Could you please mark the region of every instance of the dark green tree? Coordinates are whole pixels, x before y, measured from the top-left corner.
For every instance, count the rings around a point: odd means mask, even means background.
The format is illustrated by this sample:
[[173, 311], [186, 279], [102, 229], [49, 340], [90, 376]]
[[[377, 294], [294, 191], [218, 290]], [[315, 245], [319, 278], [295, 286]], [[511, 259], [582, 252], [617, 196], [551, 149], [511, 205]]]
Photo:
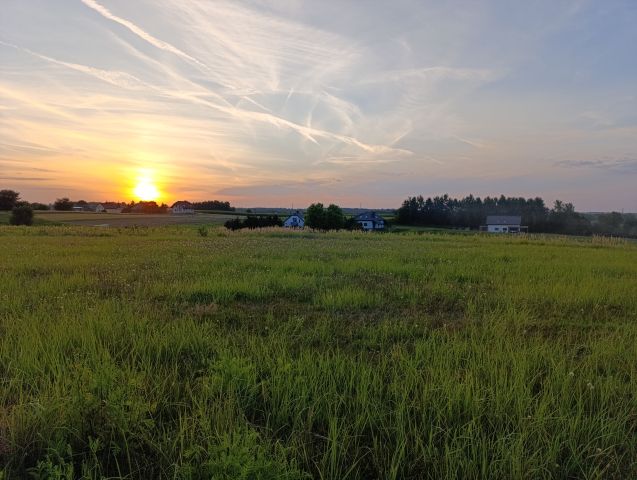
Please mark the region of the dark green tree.
[[65, 198], [60, 198], [55, 200], [54, 205], [54, 209], [60, 211], [69, 211], [73, 209], [73, 202], [71, 202], [69, 198], [63, 197]]
[[19, 200], [19, 193], [15, 191], [6, 189], [4, 190], [0, 190], [0, 211], [11, 211], [17, 204]]
[[314, 203], [307, 208], [305, 215], [305, 225], [311, 228], [318, 230], [325, 230], [325, 220], [326, 214], [325, 209], [322, 203]]
[[21, 205], [13, 208], [10, 220], [10, 225], [32, 225], [33, 221], [33, 209], [28, 205]]
[[42, 211], [49, 210], [49, 206], [45, 204], [37, 202], [30, 203], [30, 205], [33, 210], [38, 210]]
[[345, 217], [343, 212], [341, 208], [334, 204], [330, 204], [325, 211], [325, 219], [324, 230], [340, 230], [344, 228], [345, 222]]

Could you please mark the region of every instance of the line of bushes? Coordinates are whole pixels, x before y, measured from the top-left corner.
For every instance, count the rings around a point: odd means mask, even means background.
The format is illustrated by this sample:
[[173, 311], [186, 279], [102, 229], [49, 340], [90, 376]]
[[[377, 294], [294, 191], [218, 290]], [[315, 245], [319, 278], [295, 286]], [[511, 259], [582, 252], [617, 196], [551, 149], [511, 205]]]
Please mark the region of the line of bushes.
[[283, 222], [278, 215], [269, 215], [265, 216], [249, 216], [242, 220], [238, 218], [232, 219], [225, 222], [224, 225], [226, 228], [234, 231], [246, 228], [251, 229], [270, 227], [279, 227], [283, 226]]

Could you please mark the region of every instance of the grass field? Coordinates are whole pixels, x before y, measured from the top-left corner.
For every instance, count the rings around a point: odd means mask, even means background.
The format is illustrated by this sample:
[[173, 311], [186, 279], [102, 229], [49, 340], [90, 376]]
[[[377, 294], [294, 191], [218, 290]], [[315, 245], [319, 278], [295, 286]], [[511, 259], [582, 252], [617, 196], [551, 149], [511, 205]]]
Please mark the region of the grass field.
[[0, 471], [0, 478], [259, 479], [618, 478], [637, 478], [637, 245], [615, 240], [415, 233], [389, 234], [284, 232], [280, 230], [228, 232], [213, 226], [204, 237], [196, 226], [109, 228], [37, 227], [0, 227]]
[[98, 226], [119, 227], [138, 226], [155, 227], [167, 225], [192, 225], [213, 224], [218, 225], [222, 224], [229, 219], [234, 217], [227, 214], [213, 213], [198, 213], [194, 215], [171, 215], [117, 214], [82, 212], [71, 212], [44, 211], [35, 213], [35, 219], [45, 222], [50, 222], [86, 226]]

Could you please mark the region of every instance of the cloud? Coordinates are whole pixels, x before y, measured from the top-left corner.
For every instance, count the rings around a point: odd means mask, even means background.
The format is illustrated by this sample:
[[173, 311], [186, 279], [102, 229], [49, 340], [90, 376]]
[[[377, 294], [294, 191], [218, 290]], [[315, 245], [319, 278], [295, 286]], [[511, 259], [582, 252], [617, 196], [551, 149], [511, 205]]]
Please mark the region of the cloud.
[[19, 50], [40, 59], [53, 64], [65, 67], [72, 70], [92, 76], [115, 86], [131, 90], [140, 90], [148, 88], [149, 86], [134, 76], [125, 72], [117, 71], [104, 70], [76, 63], [62, 61], [33, 51], [19, 46], [4, 42], [0, 39], [0, 44], [9, 47]]
[[144, 30], [132, 22], [129, 21], [113, 14], [105, 7], [93, 0], [81, 0], [86, 6], [92, 9], [104, 17], [117, 23], [123, 26], [147, 42], [159, 49], [172, 53], [185, 60], [193, 63], [201, 67], [206, 68], [205, 64], [177, 48], [169, 43], [159, 39]]
[[610, 157], [606, 157], [598, 159], [588, 160], [564, 160], [556, 161], [555, 165], [565, 168], [590, 168], [604, 170], [611, 172], [626, 174], [633, 174], [637, 173], [637, 157], [624, 156], [616, 158]]

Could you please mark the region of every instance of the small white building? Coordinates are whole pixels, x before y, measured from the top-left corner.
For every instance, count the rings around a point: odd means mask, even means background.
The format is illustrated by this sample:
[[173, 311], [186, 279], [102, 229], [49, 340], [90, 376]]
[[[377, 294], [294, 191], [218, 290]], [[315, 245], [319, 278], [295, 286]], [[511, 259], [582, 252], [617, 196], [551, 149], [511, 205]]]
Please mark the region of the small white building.
[[360, 225], [363, 230], [368, 231], [374, 231], [383, 230], [385, 227], [385, 220], [379, 215], [375, 212], [371, 211], [362, 213], [355, 217], [356, 222]]
[[288, 228], [304, 228], [304, 218], [300, 211], [296, 211], [296, 212], [289, 216], [283, 223], [283, 227]]
[[487, 216], [486, 225], [480, 227], [481, 231], [486, 231], [490, 233], [520, 233], [528, 231], [528, 226], [521, 226], [521, 216]]
[[172, 214], [194, 214], [195, 212], [193, 205], [187, 201], [178, 201], [173, 204], [171, 208]]

